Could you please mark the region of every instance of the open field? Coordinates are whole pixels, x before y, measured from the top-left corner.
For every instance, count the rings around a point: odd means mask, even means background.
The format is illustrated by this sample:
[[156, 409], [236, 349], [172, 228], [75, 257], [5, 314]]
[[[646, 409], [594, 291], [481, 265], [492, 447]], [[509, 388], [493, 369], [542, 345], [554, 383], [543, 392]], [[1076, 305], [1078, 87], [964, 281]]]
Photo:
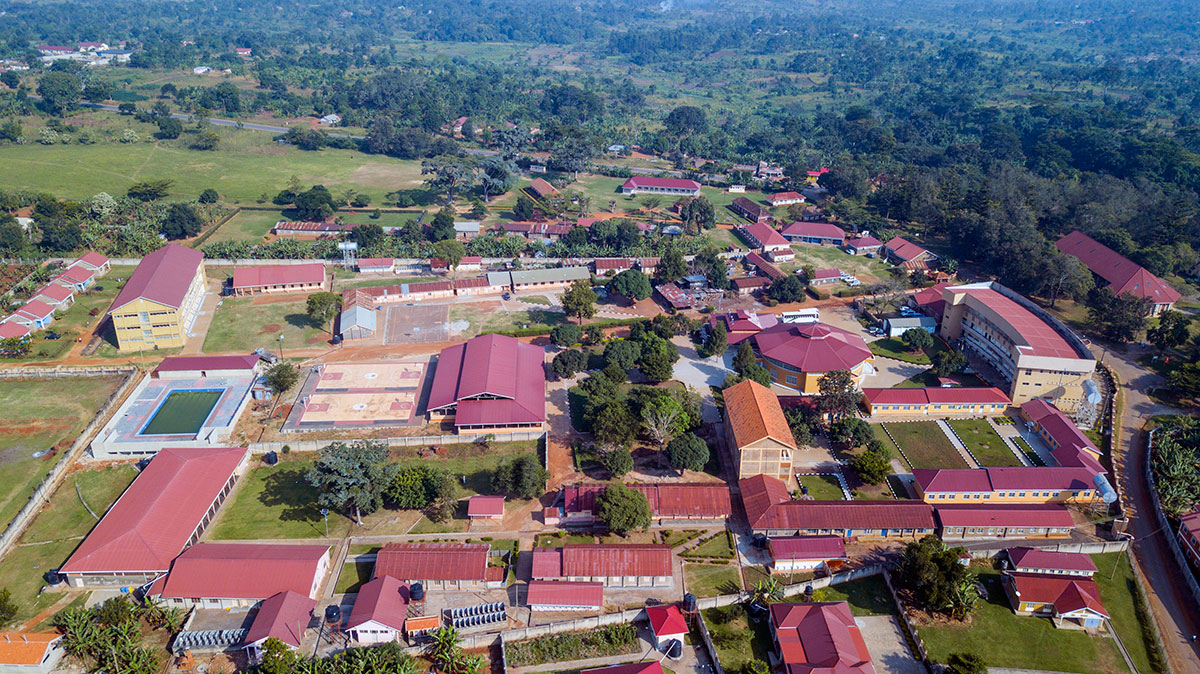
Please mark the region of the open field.
[[684, 582], [688, 592], [692, 593], [699, 597], [709, 597], [740, 592], [742, 588], [740, 574], [737, 566], [708, 564], [686, 563], [683, 567]]
[[912, 468], [968, 468], [966, 462], [939, 427], [933, 421], [916, 421], [886, 424], [887, 430], [904, 452]]
[[990, 425], [985, 419], [963, 419], [961, 420], [951, 420], [947, 422], [966, 446], [981, 466], [1019, 466], [1023, 465], [1013, 453], [1003, 439]]
[[357, 593], [361, 585], [371, 580], [374, 564], [373, 562], [347, 562], [343, 565], [334, 590], [333, 594]]
[[268, 302], [256, 303], [256, 298], [224, 298], [217, 309], [205, 338], [203, 348], [204, 352], [249, 352], [258, 347], [263, 347], [274, 352], [278, 351], [280, 335], [284, 337], [283, 346], [285, 355], [289, 347], [300, 348], [324, 345], [330, 338], [329, 333], [310, 319], [305, 312], [306, 295], [299, 294], [294, 296], [265, 298]]
[[0, 528], [5, 527], [22, 507], [60, 455], [56, 452], [34, 459], [32, 453], [70, 444], [92, 418], [119, 383], [120, 377], [115, 377], [4, 380], [0, 388]]
[[1119, 552], [1093, 555], [1091, 556], [1099, 572], [1094, 576], [1101, 595], [1101, 600], [1112, 617], [1111, 621], [1139, 672], [1152, 672], [1149, 655], [1149, 646], [1143, 638], [1141, 626], [1135, 607], [1136, 600], [1134, 589], [1136, 582], [1127, 555]]
[[[66, 354], [75, 343], [75, 339], [101, 319], [133, 270], [132, 266], [114, 266], [107, 275], [102, 278], [86, 293], [75, 293], [75, 303], [65, 311], [59, 313], [61, 318], [56, 319], [47, 331], [36, 333], [31, 342], [31, 352], [23, 359], [12, 359], [8, 362], [17, 362], [35, 360], [40, 361], [59, 358]], [[61, 335], [60, 339], [50, 340], [45, 338], [46, 332], [55, 332]], [[97, 312], [96, 316], [89, 315], [92, 310]]]
[[262, 240], [279, 220], [284, 219], [280, 211], [242, 210], [218, 228], [216, 232], [209, 237], [205, 243], [211, 243], [223, 241], [240, 241], [257, 242]]
[[845, 497], [839, 482], [833, 474], [821, 474], [819, 475], [802, 475], [798, 477], [800, 484], [808, 489], [808, 495], [815, 500], [843, 500]]
[[[780, 265], [781, 269], [791, 272], [810, 264], [817, 268], [837, 268], [845, 272], [855, 274], [864, 283], [889, 277], [888, 269], [892, 267], [878, 258], [850, 255], [835, 246], [796, 244], [790, 246], [795, 254], [795, 260]], [[839, 283], [831, 286], [822, 286], [823, 290], [834, 291], [845, 286]]]
[[455, 304], [449, 306], [449, 319], [451, 323], [466, 321], [470, 326], [459, 335], [464, 339], [475, 336], [485, 331], [509, 331], [517, 329], [554, 327], [569, 321], [564, 312], [537, 308], [509, 311], [498, 309], [481, 313], [480, 304], [471, 304]]

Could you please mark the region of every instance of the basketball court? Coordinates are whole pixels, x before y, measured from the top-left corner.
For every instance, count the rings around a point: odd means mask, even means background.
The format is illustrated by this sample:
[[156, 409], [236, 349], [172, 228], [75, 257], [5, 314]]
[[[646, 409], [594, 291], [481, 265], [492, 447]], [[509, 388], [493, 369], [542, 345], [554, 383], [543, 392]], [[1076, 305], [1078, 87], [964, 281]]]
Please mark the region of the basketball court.
[[316, 392], [361, 392], [419, 389], [427, 364], [423, 362], [403, 363], [369, 363], [332, 363], [323, 365], [315, 388]]
[[449, 341], [449, 304], [438, 305], [393, 305], [385, 307], [384, 345], [396, 345], [439, 342]]
[[300, 422], [301, 426], [310, 424], [339, 426], [344, 425], [354, 426], [407, 424], [411, 422], [416, 408], [417, 391], [397, 391], [378, 393], [317, 393], [308, 397]]
[[424, 424], [422, 407], [430, 380], [431, 360], [424, 359], [407, 361], [361, 362], [340, 362], [321, 364], [312, 368], [283, 427], [285, 431], [328, 429], [344, 427], [391, 427]]

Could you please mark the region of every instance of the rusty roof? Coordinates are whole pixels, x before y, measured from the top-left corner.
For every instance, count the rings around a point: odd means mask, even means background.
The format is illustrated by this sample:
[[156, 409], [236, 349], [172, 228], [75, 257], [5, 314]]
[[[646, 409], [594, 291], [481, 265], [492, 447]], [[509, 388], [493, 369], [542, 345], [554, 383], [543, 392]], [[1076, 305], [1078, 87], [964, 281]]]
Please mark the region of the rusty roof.
[[569, 544], [559, 548], [534, 548], [533, 575], [534, 579], [564, 577], [639, 576], [673, 576], [670, 547], [666, 545], [642, 544]]
[[603, 603], [603, 584], [598, 582], [545, 581], [532, 580], [528, 583], [527, 604], [531, 606], [540, 605], [574, 606], [601, 607]]
[[394, 543], [385, 545], [378, 553], [374, 570], [374, 577], [389, 576], [404, 581], [437, 580], [457, 580], [480, 581], [484, 580], [489, 548], [487, 544], [445, 543]]
[[933, 507], [923, 502], [906, 500], [886, 501], [792, 501], [784, 483], [776, 478], [759, 475], [739, 481], [743, 504], [751, 529], [827, 529], [831, 530], [892, 529], [932, 529], [934, 525]]
[[796, 444], [777, 397], [771, 390], [752, 380], [746, 380], [723, 391], [726, 410], [726, 418], [738, 449], [767, 438], [772, 439], [795, 450]]

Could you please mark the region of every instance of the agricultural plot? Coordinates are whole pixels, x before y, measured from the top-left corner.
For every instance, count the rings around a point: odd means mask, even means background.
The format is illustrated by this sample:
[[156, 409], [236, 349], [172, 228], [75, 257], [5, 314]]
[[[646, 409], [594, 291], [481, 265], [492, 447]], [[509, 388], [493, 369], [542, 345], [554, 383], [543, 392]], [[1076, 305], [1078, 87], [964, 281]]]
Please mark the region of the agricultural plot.
[[922, 468], [968, 468], [969, 466], [939, 427], [932, 421], [911, 422], [883, 424], [902, 451], [913, 469]]

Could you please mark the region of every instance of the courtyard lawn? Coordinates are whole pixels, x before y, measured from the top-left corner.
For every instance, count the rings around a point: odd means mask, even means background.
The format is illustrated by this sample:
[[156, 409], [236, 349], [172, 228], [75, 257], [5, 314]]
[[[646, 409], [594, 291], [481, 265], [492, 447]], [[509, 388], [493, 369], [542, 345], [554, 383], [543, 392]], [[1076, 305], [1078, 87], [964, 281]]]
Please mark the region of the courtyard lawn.
[[736, 565], [724, 565], [687, 563], [683, 567], [684, 582], [687, 591], [699, 597], [709, 597], [740, 592], [742, 588], [739, 570]]
[[[934, 371], [930, 369], [913, 376], [899, 383], [895, 388], [937, 388], [942, 385]], [[959, 374], [954, 377], [966, 388], [981, 387], [985, 387], [988, 385], [975, 375], [969, 374]]]
[[590, 535], [571, 535], [561, 532], [541, 534], [535, 538], [535, 547], [562, 547], [569, 544], [592, 544], [596, 542], [594, 536]]
[[1022, 451], [1029, 460], [1036, 466], [1045, 466], [1045, 463], [1034, 449], [1021, 437], [1014, 437], [1013, 439], [1015, 443]]
[[1102, 602], [1110, 614], [1112, 623], [1126, 649], [1139, 672], [1149, 672], [1156, 671], [1151, 667], [1149, 654], [1151, 646], [1143, 638], [1142, 625], [1135, 607], [1137, 600], [1135, 592], [1136, 580], [1127, 555], [1120, 552], [1092, 555], [1099, 572], [1094, 576], [1100, 592]]
[[969, 624], [946, 624], [918, 626], [917, 630], [925, 644], [931, 659], [944, 664], [951, 652], [970, 651], [980, 654], [991, 667], [1067, 672], [1116, 674], [1128, 671], [1114, 642], [1108, 638], [1090, 635], [1082, 631], [1057, 629], [1049, 619], [1035, 616], [1019, 616], [1013, 613], [997, 572], [986, 568], [979, 576], [989, 595], [989, 600], [980, 600]]
[[965, 468], [969, 466], [940, 428], [933, 421], [918, 421], [914, 422], [889, 423], [884, 425], [904, 453], [913, 469], [922, 468]]
[[802, 475], [798, 476], [799, 483], [808, 489], [808, 495], [815, 500], [844, 500], [845, 496], [842, 490], [840, 483], [834, 474], [819, 474], [817, 475]]
[[298, 295], [288, 299], [255, 304], [255, 298], [224, 298], [216, 311], [204, 341], [203, 351], [211, 353], [234, 352], [247, 353], [256, 348], [262, 347], [274, 352], [279, 352], [279, 337], [283, 336], [283, 346], [285, 355], [288, 348], [300, 348], [324, 345], [331, 338], [322, 325], [318, 325], [306, 315], [306, 296]]
[[1004, 440], [991, 426], [986, 419], [960, 419], [947, 422], [966, 446], [981, 466], [995, 466], [999, 467], [1023, 465], [1017, 458]]
[[732, 540], [732, 532], [725, 530], [715, 535], [696, 546], [687, 549], [681, 554], [685, 557], [730, 559], [735, 556]]
[[561, 311], [538, 308], [508, 311], [498, 308], [489, 312], [481, 312], [479, 306], [474, 304], [450, 305], [449, 316], [450, 323], [467, 321], [468, 327], [459, 335], [464, 339], [476, 336], [482, 332], [505, 332], [520, 329], [550, 328], [568, 322], [567, 316]]
[[[114, 266], [107, 275], [98, 280], [97, 284], [85, 293], [76, 293], [74, 303], [57, 318], [48, 330], [36, 333], [31, 341], [31, 351], [27, 357], [8, 361], [18, 363], [22, 361], [57, 359], [63, 357], [75, 343], [75, 340], [101, 320], [134, 268], [130, 266]], [[60, 338], [56, 340], [47, 339], [46, 335], [51, 332], [59, 334]], [[96, 316], [89, 315], [92, 310], [97, 312]]]
[[342, 566], [333, 594], [357, 593], [362, 585], [371, 580], [374, 566], [374, 562], [347, 562]]
[[[897, 610], [882, 574], [815, 590], [814, 601], [847, 601], [854, 616], [876, 616], [880, 615], [897, 616]], [[792, 602], [802, 602], [801, 595], [796, 595], [786, 600]]]
[[66, 377], [54, 379], [34, 379], [6, 380], [0, 388], [0, 529], [6, 526], [25, 504], [41, 481], [61, 455], [55, 452], [35, 459], [32, 453], [57, 447], [66, 448], [94, 416], [120, 381], [120, 377], [77, 378]]
[[879, 356], [916, 364], [927, 364], [931, 362], [930, 357], [922, 351], [913, 351], [898, 338], [884, 338], [870, 342], [868, 346], [872, 353]]

